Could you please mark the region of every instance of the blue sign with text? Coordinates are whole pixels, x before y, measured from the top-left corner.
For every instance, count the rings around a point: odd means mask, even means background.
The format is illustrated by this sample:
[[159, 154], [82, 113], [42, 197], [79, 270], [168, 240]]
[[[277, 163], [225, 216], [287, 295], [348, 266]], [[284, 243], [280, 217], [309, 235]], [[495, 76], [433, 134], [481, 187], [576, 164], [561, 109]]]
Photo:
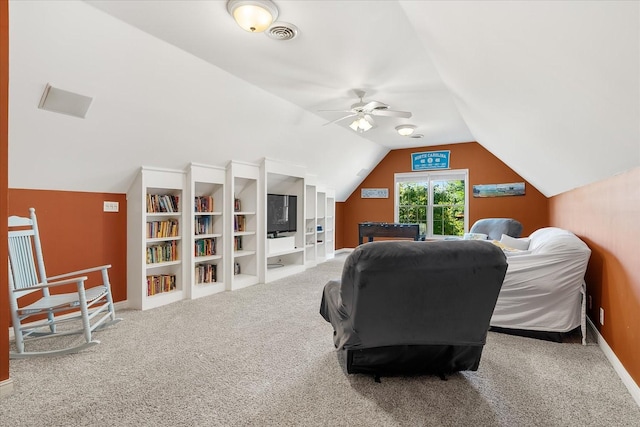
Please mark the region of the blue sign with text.
[[437, 151], [414, 153], [411, 154], [412, 166], [412, 171], [430, 170], [437, 169], [449, 169], [449, 164], [450, 150], [443, 150], [441, 151]]

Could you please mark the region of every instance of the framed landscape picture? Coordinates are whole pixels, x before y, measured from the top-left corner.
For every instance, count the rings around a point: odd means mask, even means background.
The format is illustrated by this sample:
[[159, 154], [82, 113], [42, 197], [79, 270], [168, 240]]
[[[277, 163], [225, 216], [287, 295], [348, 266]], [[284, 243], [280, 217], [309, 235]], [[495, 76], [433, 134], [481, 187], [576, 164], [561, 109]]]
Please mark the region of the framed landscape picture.
[[492, 197], [515, 196], [520, 196], [525, 194], [525, 182], [520, 182], [518, 183], [490, 184], [478, 185], [473, 185], [473, 197]]

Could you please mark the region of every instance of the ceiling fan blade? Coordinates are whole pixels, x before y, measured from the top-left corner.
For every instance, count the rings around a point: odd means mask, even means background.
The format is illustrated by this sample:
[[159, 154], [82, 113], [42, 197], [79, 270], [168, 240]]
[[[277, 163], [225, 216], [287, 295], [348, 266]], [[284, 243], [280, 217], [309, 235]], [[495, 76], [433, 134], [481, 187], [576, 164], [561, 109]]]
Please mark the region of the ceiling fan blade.
[[352, 110], [316, 110], [319, 112], [328, 112], [345, 113], [356, 113]]
[[363, 105], [361, 110], [366, 111], [371, 111], [377, 109], [384, 109], [389, 107], [388, 105], [378, 101], [370, 101]]
[[385, 109], [375, 109], [370, 112], [370, 114], [378, 116], [398, 117], [405, 118], [409, 118], [413, 115], [412, 114], [411, 112], [400, 111]]
[[323, 125], [324, 126], [331, 124], [336, 123], [340, 121], [344, 120], [351, 117], [357, 116], [357, 113], [352, 113], [332, 121], [328, 122]]
[[364, 117], [371, 125], [372, 127], [373, 128], [377, 127], [377, 124], [372, 115], [369, 114], [365, 114]]

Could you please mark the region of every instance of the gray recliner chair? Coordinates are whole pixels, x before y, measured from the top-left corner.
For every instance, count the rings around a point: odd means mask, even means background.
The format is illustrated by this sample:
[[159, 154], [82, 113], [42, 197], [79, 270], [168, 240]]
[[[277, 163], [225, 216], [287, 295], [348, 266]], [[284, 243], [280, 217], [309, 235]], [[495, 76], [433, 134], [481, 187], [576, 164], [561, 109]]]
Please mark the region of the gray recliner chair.
[[503, 234], [516, 238], [520, 237], [524, 226], [517, 220], [510, 218], [485, 218], [477, 221], [473, 224], [469, 231], [471, 233], [479, 233], [486, 234], [489, 240], [500, 240]]
[[320, 309], [321, 316], [333, 326], [333, 343], [345, 360], [347, 373], [368, 373], [376, 376], [387, 375], [436, 374], [441, 376], [461, 370], [477, 370], [491, 319], [507, 268], [506, 257], [501, 249], [485, 241], [460, 240], [432, 242], [398, 241], [378, 241], [358, 246], [346, 259], [341, 279], [328, 282], [324, 288]]

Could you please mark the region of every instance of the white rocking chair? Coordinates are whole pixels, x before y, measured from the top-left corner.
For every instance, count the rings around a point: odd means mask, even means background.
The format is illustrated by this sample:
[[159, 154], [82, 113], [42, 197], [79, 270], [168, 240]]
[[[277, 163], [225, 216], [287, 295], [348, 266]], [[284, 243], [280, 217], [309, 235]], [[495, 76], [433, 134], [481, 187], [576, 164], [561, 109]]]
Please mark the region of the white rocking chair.
[[[10, 352], [11, 359], [42, 355], [57, 355], [74, 353], [100, 343], [91, 336], [94, 331], [119, 322], [121, 318], [116, 318], [108, 274], [111, 264], [50, 277], [46, 275], [36, 217], [34, 208], [30, 208], [30, 218], [11, 216], [8, 221], [9, 259], [9, 301], [16, 348], [18, 352]], [[84, 342], [67, 345], [61, 348], [36, 351], [25, 351], [25, 343], [37, 339], [63, 336], [80, 333], [84, 334]], [[101, 271], [103, 284], [97, 286], [85, 287], [88, 278], [87, 274]], [[68, 325], [59, 331], [57, 327], [63, 323]], [[75, 289], [70, 293], [71, 284], [75, 284]], [[37, 294], [36, 300], [32, 294]]]

